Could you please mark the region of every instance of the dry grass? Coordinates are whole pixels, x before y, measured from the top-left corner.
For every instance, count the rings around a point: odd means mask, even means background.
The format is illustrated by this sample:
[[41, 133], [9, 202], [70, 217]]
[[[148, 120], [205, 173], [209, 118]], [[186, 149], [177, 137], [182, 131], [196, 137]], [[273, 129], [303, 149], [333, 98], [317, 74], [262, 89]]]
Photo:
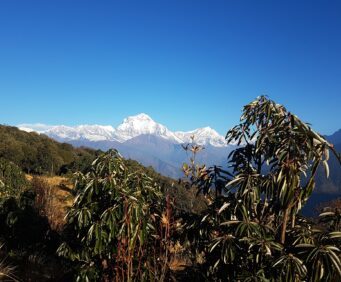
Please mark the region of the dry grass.
[[183, 246], [181, 244], [178, 240], [176, 243], [171, 246], [170, 251], [172, 255], [171, 254], [171, 259], [169, 265], [169, 266], [172, 271], [181, 271], [191, 264], [191, 263], [186, 252], [186, 248]]
[[6, 263], [6, 257], [3, 253], [3, 245], [0, 245], [0, 281], [18, 281], [14, 273], [16, 268]]
[[0, 261], [0, 281], [19, 281], [16, 278], [14, 274], [15, 269], [16, 268], [6, 264], [5, 263], [4, 261]]
[[29, 174], [25, 174], [26, 179], [29, 181], [31, 181], [33, 178], [33, 176]]
[[181, 271], [183, 270], [190, 264], [187, 259], [183, 258], [180, 258], [176, 256], [173, 256], [170, 262], [169, 266], [172, 271]]
[[32, 186], [36, 193], [37, 194], [36, 201], [37, 208], [41, 211], [42, 215], [47, 216], [52, 229], [55, 230], [61, 230], [65, 223], [65, 217], [67, 210], [67, 208], [71, 206], [73, 199], [72, 195], [66, 190], [72, 190], [72, 185], [71, 181], [67, 178], [58, 176], [48, 177], [50, 176], [33, 176], [26, 176], [28, 180], [32, 183]]

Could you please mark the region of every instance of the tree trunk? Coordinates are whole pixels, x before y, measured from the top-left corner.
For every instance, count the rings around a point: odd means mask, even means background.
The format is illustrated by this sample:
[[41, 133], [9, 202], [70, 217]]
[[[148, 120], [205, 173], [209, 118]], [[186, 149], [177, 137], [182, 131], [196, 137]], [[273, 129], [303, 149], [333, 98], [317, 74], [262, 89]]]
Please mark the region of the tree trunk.
[[281, 243], [283, 244], [285, 243], [286, 231], [288, 221], [289, 213], [289, 208], [286, 208], [283, 215], [283, 223], [281, 233]]
[[294, 228], [295, 227], [296, 219], [296, 215], [294, 214], [293, 213], [291, 227]]

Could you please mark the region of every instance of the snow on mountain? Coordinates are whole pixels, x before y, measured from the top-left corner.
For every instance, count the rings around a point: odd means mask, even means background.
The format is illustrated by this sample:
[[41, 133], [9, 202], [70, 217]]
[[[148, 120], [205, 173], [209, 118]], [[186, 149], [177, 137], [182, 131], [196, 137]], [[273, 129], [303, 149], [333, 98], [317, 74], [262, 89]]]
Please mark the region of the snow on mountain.
[[24, 131], [31, 132], [36, 132], [40, 133], [44, 132], [52, 127], [54, 126], [52, 126], [40, 123], [35, 123], [37, 124], [21, 124], [17, 126], [19, 129]]
[[151, 117], [146, 114], [142, 113], [137, 115], [126, 118], [116, 129], [111, 126], [93, 125], [67, 126], [63, 125], [52, 126], [41, 124], [24, 124], [18, 125], [19, 128], [26, 131], [35, 131], [39, 133], [45, 134], [59, 141], [73, 141], [77, 140], [100, 141], [114, 141], [122, 143], [141, 135], [153, 135], [172, 142], [175, 144], [189, 143], [192, 141], [190, 136], [194, 136], [194, 142], [201, 145], [211, 145], [215, 147], [222, 147], [227, 146], [224, 137], [220, 135], [213, 129], [209, 127], [200, 128], [192, 131], [186, 132], [179, 131], [175, 132], [170, 131], [167, 127], [154, 121]]
[[35, 130], [29, 127], [19, 126], [21, 127], [18, 127], [20, 130], [28, 132], [35, 132]]
[[200, 128], [192, 131], [186, 132], [180, 132], [182, 131], [175, 132], [175, 135], [181, 139], [183, 144], [184, 143], [188, 143], [192, 142], [192, 137], [195, 144], [196, 143], [200, 145], [211, 145], [215, 147], [222, 147], [226, 146], [226, 142], [224, 137], [220, 135], [213, 129], [209, 127], [203, 127], [205, 128]]
[[17, 127], [23, 131], [32, 132], [36, 132], [41, 134], [45, 134], [51, 137], [60, 141], [82, 140], [97, 141], [109, 140], [116, 141], [114, 135], [115, 130], [112, 126], [94, 125], [89, 125], [69, 126], [61, 125], [53, 126], [41, 124], [21, 124]]
[[53, 138], [63, 139], [67, 141], [70, 140], [76, 140], [83, 139], [91, 141], [98, 141], [111, 140], [116, 141], [114, 136], [115, 130], [112, 126], [92, 125], [80, 125], [75, 127], [60, 125], [62, 126], [54, 126], [43, 133]]
[[123, 142], [143, 134], [155, 135], [174, 142], [178, 143], [182, 143], [182, 140], [177, 137], [174, 133], [169, 130], [164, 126], [158, 123], [151, 119], [147, 114], [141, 113], [141, 114], [124, 119], [123, 123], [116, 128], [115, 134], [118, 140]]

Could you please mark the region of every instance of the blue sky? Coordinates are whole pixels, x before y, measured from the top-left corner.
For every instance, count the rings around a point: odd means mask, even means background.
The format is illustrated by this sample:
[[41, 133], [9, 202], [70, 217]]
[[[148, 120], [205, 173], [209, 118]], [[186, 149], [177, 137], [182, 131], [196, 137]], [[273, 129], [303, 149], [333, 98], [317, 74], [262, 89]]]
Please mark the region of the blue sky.
[[118, 125], [124, 117], [142, 112], [146, 113], [173, 130], [187, 130], [208, 125], [222, 133], [238, 122], [242, 107], [259, 95], [264, 94], [284, 105], [324, 134], [329, 134], [341, 128], [341, 1], [231, 1], [193, 0], [123, 1], [49, 0], [35, 1], [1, 0], [0, 5], [0, 124], [38, 123], [75, 125], [80, 124], [105, 124]]

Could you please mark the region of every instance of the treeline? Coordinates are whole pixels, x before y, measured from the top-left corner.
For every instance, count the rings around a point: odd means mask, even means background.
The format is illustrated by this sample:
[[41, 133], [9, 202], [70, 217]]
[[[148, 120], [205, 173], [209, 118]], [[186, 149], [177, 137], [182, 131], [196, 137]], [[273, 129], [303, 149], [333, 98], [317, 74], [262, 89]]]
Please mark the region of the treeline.
[[44, 135], [40, 135], [34, 132], [28, 132], [22, 131], [15, 127], [0, 125], [0, 158], [8, 160], [20, 167], [25, 173], [40, 174], [64, 174], [70, 171], [84, 170], [87, 165], [99, 154], [99, 151], [85, 148], [75, 148], [69, 144], [57, 142]]

